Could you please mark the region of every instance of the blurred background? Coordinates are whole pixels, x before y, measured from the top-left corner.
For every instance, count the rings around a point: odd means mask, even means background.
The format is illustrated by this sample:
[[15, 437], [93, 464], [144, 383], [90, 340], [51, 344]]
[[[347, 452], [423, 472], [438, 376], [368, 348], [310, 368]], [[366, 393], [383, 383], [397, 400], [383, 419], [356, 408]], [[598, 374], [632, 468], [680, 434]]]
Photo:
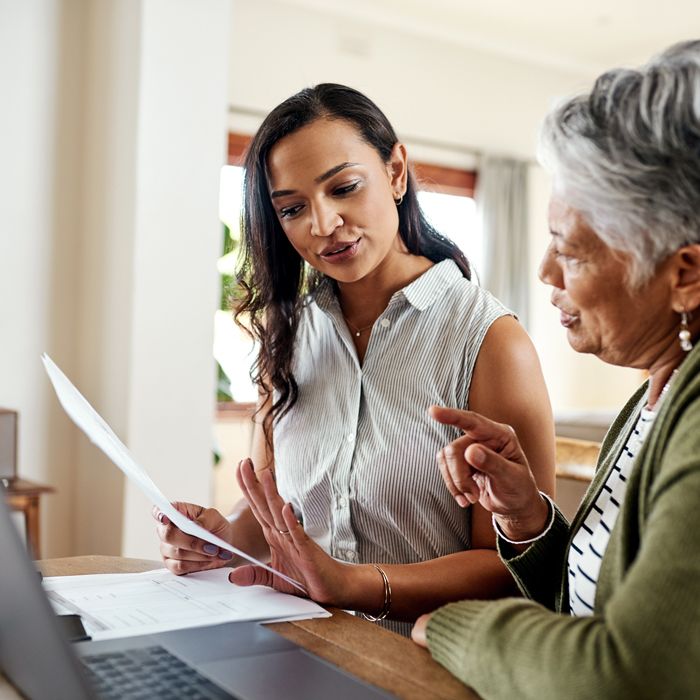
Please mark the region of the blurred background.
[[365, 92], [384, 110], [407, 147], [423, 187], [422, 204], [436, 225], [460, 244], [473, 262], [480, 281], [516, 311], [532, 337], [540, 355], [561, 434], [598, 439], [609, 420], [643, 378], [638, 372], [611, 367], [571, 351], [535, 269], [548, 239], [546, 211], [550, 183], [535, 159], [538, 124], [557, 99], [585, 89], [607, 67], [638, 64], [673, 42], [700, 35], [700, 4], [683, 0], [664, 3], [591, 0], [587, 3], [448, 0], [83, 0], [0, 0], [0, 83], [5, 97], [0, 115], [2, 165], [0, 199], [0, 406], [19, 412], [17, 470], [22, 477], [56, 489], [41, 499], [41, 556], [53, 557], [95, 553], [156, 558], [158, 550], [148, 503], [77, 430], [58, 406], [39, 359], [47, 351], [115, 430], [169, 498], [229, 508], [237, 498], [232, 469], [248, 453], [253, 394], [248, 381], [251, 345], [232, 324], [226, 307], [239, 232], [241, 154], [268, 110], [303, 87], [325, 81], [345, 83]]

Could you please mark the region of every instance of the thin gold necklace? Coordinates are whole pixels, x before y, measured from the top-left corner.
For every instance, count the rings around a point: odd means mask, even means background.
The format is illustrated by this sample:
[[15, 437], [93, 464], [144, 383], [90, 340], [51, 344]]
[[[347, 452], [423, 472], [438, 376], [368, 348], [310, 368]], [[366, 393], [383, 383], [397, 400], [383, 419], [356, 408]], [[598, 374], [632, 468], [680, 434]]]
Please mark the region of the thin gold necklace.
[[358, 328], [351, 323], [349, 321], [345, 316], [344, 318], [345, 322], [351, 331], [356, 337], [360, 337], [361, 334], [367, 330], [372, 328], [377, 319], [365, 327]]

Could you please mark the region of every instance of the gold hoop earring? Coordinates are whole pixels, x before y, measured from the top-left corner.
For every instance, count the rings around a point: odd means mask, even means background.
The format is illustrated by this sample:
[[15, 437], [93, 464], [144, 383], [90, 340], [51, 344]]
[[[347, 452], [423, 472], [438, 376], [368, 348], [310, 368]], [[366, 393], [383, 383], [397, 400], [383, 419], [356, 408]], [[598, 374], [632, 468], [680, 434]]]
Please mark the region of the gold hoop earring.
[[686, 353], [691, 351], [693, 347], [693, 343], [691, 341], [691, 336], [688, 324], [688, 314], [682, 310], [681, 315], [680, 330], [678, 334], [678, 337], [681, 348]]
[[400, 206], [403, 200], [403, 194], [402, 194], [395, 198], [394, 199], [395, 204], [397, 207]]

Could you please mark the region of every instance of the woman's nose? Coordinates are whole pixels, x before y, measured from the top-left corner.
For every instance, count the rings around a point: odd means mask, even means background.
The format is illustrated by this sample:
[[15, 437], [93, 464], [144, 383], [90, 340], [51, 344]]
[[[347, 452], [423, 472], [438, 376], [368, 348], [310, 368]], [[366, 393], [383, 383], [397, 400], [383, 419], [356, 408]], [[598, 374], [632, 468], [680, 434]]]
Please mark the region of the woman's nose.
[[312, 206], [311, 225], [311, 235], [322, 237], [330, 236], [343, 224], [343, 220], [338, 211], [333, 207], [320, 205]]
[[554, 255], [553, 247], [550, 243], [546, 249], [539, 266], [537, 274], [539, 278], [543, 283], [551, 286], [562, 287], [561, 271], [559, 266], [556, 262]]

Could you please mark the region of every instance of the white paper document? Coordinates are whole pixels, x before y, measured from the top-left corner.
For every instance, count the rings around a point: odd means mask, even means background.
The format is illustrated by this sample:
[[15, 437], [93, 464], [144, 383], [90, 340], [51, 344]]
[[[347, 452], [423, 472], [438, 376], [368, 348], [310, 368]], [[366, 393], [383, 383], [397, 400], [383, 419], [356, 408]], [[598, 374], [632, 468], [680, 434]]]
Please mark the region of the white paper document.
[[310, 600], [279, 592], [264, 586], [238, 587], [228, 581], [229, 567], [176, 577], [165, 569], [135, 574], [114, 574], [50, 577], [43, 580], [44, 588], [57, 614], [76, 613], [80, 615], [87, 633], [94, 639], [107, 639], [155, 633], [169, 630], [211, 625], [234, 621], [263, 620], [267, 622], [330, 616], [328, 612]]
[[45, 353], [42, 360], [61, 404], [68, 415], [93, 443], [101, 449], [110, 459], [179, 529], [186, 533], [204, 540], [245, 559], [274, 573], [304, 593], [305, 589], [299, 582], [272, 568], [233, 546], [186, 517], [173, 507], [170, 502], [150, 478], [146, 472], [135, 460], [129, 451], [108, 425], [57, 366]]

